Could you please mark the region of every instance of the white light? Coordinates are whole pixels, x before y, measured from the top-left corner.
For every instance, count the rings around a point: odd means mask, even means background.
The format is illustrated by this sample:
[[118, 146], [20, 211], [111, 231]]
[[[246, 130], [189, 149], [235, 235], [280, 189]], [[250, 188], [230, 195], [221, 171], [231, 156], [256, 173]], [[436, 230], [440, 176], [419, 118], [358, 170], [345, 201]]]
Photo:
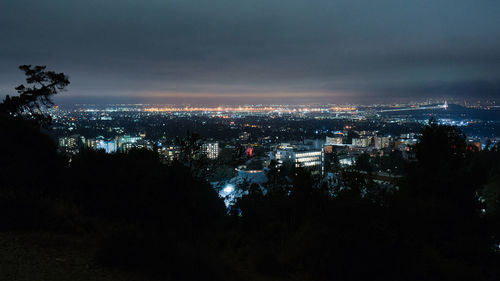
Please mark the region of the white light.
[[234, 190], [234, 186], [230, 184], [228, 184], [228, 186], [227, 184], [223, 190], [224, 192], [229, 193], [233, 192]]

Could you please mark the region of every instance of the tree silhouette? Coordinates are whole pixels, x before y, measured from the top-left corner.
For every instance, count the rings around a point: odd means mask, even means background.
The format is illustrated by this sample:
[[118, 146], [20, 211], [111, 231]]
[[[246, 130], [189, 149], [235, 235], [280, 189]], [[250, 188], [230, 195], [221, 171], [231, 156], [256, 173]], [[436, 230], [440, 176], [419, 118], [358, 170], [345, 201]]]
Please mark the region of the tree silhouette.
[[63, 73], [57, 73], [53, 71], [46, 71], [46, 66], [40, 66], [22, 65], [18, 68], [25, 73], [27, 85], [21, 84], [15, 88], [19, 95], [11, 97], [9, 94], [0, 105], [0, 113], [4, 115], [16, 118], [21, 118], [34, 121], [39, 125], [48, 125], [51, 121], [51, 117], [43, 109], [53, 106], [52, 96], [65, 89], [69, 84], [69, 78]]
[[437, 171], [455, 166], [460, 164], [459, 162], [465, 158], [466, 146], [465, 137], [460, 130], [455, 127], [447, 125], [440, 125], [433, 119], [431, 119], [428, 126], [424, 127], [419, 138], [419, 141], [415, 147], [417, 159], [421, 167], [424, 167], [428, 172], [433, 171]]
[[181, 162], [185, 163], [191, 168], [193, 161], [200, 157], [201, 147], [201, 139], [199, 135], [194, 133], [187, 131], [185, 139], [178, 138], [177, 141], [180, 147], [181, 153], [180, 158]]
[[356, 159], [355, 168], [359, 171], [364, 171], [371, 175], [372, 172], [372, 167], [370, 163], [370, 157], [367, 153], [363, 153]]

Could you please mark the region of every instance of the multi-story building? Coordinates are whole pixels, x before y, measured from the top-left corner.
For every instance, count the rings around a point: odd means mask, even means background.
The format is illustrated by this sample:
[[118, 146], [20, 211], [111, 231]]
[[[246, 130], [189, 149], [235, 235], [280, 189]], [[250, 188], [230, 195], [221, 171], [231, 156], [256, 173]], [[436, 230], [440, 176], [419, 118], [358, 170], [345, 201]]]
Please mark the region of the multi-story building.
[[180, 158], [181, 150], [179, 146], [169, 145], [163, 145], [165, 146], [158, 147], [157, 151], [161, 158], [165, 161], [170, 161], [177, 160]]
[[121, 151], [123, 152], [127, 152], [134, 148], [138, 149], [142, 149], [153, 150], [153, 146], [149, 141], [141, 139], [138, 140], [134, 142], [127, 142], [122, 144], [120, 148]]
[[343, 138], [342, 136], [338, 136], [328, 137], [327, 135], [325, 142], [326, 145], [339, 145], [343, 143]]
[[210, 143], [206, 143], [202, 144], [201, 150], [203, 155], [204, 155], [209, 159], [217, 159], [219, 155], [219, 143], [217, 142], [212, 142]]
[[415, 138], [411, 139], [400, 139], [396, 141], [395, 142], [395, 148], [401, 151], [408, 151], [412, 145], [413, 146], [416, 145], [416, 144], [418, 140]]
[[116, 139], [111, 139], [107, 140], [103, 137], [99, 137], [95, 139], [87, 139], [85, 143], [88, 148], [94, 149], [98, 150], [101, 149], [105, 150], [106, 153], [113, 153], [117, 151], [117, 144]]
[[113, 153], [117, 151], [117, 145], [115, 140], [114, 139], [112, 140], [99, 140], [97, 143], [97, 149], [104, 149], [106, 153]]
[[135, 147], [136, 142], [137, 142], [143, 139], [141, 138], [143, 137], [137, 136], [123, 135], [125, 136], [120, 136], [116, 137], [116, 141], [118, 150], [123, 151], [127, 151], [131, 149], [129, 148]]
[[97, 146], [97, 141], [98, 141], [97, 139], [89, 138], [85, 140], [85, 147], [92, 149], [98, 149], [96, 148]]
[[278, 163], [278, 165], [282, 165], [285, 161], [289, 161], [295, 164], [295, 167], [303, 167], [315, 169], [320, 169], [322, 160], [322, 154], [321, 150], [317, 150], [297, 151], [290, 149], [285, 149], [281, 150], [277, 150], [275, 154], [275, 158]]
[[358, 147], [366, 147], [370, 146], [371, 142], [371, 138], [369, 137], [363, 137], [359, 138], [353, 138], [352, 141], [352, 145]]
[[59, 150], [62, 152], [72, 154], [76, 154], [78, 153], [80, 148], [83, 144], [84, 142], [84, 138], [79, 135], [73, 135], [69, 136], [61, 137], [58, 140], [59, 146]]
[[312, 151], [299, 151], [295, 152], [295, 159], [296, 167], [313, 167], [320, 168], [321, 166], [321, 151], [317, 151], [316, 150]]
[[381, 149], [389, 147], [390, 143], [390, 138], [385, 136], [378, 136], [374, 138], [375, 142], [375, 146], [377, 149]]

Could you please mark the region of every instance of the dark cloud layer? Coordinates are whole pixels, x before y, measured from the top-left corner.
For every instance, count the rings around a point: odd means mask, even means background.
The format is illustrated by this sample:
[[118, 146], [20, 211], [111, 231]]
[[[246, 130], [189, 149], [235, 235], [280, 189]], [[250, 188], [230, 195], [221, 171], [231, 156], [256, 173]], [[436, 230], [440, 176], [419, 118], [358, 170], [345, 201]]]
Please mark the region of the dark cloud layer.
[[371, 0], [144, 0], [92, 0], [88, 1], [66, 0], [2, 0], [0, 6], [0, 91], [6, 93], [23, 78], [15, 70], [20, 63], [42, 64], [70, 74], [73, 82], [66, 96], [97, 99], [162, 100], [180, 102], [211, 101], [217, 103], [263, 101], [331, 102], [378, 98], [415, 98], [452, 96], [465, 97], [500, 97], [500, 1], [490, 0]]

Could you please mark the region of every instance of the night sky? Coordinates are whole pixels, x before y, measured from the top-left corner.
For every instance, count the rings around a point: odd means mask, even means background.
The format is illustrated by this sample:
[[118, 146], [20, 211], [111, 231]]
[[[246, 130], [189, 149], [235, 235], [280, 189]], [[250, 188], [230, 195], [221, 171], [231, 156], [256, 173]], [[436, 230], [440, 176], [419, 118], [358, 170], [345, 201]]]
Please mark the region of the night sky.
[[39, 64], [69, 74], [72, 84], [59, 100], [67, 102], [143, 102], [234, 103], [355, 102], [364, 101], [452, 97], [467, 98], [500, 97], [500, 1], [494, 0], [368, 0], [142, 0], [44, 0], [0, 0], [0, 94], [14, 94], [13, 87], [23, 82], [23, 75], [16, 67], [21, 64]]

